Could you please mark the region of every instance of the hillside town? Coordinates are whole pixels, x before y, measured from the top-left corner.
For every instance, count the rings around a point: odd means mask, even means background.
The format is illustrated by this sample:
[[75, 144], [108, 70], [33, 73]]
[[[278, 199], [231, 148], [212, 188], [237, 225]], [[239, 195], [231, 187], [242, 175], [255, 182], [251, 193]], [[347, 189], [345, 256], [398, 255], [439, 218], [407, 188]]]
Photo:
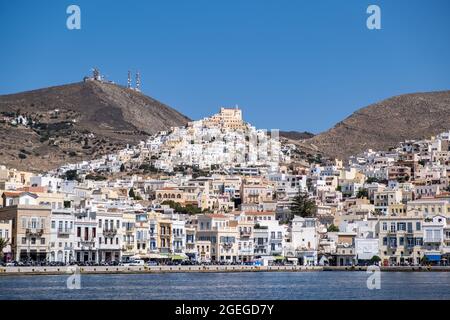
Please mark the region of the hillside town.
[[292, 155], [300, 150], [293, 144], [281, 143], [276, 130], [269, 132], [257, 129], [243, 120], [242, 110], [236, 108], [223, 108], [215, 115], [161, 132], [138, 144], [94, 160], [65, 165], [55, 170], [39, 174], [0, 166], [0, 192], [3, 198], [0, 213], [0, 250], [2, 263], [14, 265], [52, 264], [57, 265], [108, 265], [140, 261], [157, 264], [256, 264], [266, 265], [287, 264], [307, 266], [328, 265], [332, 266], [379, 265], [388, 266], [447, 265], [450, 255], [450, 131], [428, 139], [405, 141], [387, 151], [368, 150], [347, 160], [327, 159], [307, 163], [294, 161]]

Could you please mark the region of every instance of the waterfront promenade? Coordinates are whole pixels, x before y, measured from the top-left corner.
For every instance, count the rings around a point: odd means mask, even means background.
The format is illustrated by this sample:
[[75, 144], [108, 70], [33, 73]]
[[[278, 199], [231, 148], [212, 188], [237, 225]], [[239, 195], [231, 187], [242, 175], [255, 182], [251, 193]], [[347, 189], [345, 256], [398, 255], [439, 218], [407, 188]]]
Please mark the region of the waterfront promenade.
[[[209, 266], [83, 266], [77, 267], [79, 273], [84, 274], [120, 274], [159, 273], [217, 273], [258, 272], [306, 272], [329, 271], [367, 271], [367, 267], [362, 266], [334, 267], [308, 266], [225, 266], [221, 265], [215, 266], [207, 265]], [[75, 273], [75, 266], [68, 267], [63, 266], [59, 267], [0, 267], [0, 276], [17, 275], [51, 275]], [[381, 271], [386, 272], [450, 272], [450, 266], [443, 267], [435, 266], [431, 267], [427, 266], [393, 266], [389, 267], [380, 267]]]

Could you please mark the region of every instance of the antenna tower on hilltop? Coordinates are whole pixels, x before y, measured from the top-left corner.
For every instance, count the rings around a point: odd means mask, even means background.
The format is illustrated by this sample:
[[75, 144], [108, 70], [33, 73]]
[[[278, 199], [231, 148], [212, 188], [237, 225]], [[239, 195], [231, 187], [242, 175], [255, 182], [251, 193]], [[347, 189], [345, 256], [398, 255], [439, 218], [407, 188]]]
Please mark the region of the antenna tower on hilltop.
[[140, 92], [140, 88], [141, 82], [140, 75], [139, 71], [137, 71], [136, 76], [136, 86], [135, 90], [139, 92]]

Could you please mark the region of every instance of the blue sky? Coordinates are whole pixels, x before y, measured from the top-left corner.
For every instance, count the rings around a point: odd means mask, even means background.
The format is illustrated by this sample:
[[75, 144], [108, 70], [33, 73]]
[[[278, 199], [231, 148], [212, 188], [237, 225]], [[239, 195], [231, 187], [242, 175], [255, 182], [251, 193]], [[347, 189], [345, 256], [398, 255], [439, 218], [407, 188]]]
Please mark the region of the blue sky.
[[[450, 0], [328, 0], [295, 0], [289, 1], [237, 0], [149, 1], [53, 0], [29, 1], [0, 1], [0, 94], [4, 94], [79, 81], [96, 65], [112, 80], [125, 85], [127, 71], [139, 69], [142, 76], [142, 90], [147, 94], [175, 108], [195, 120], [216, 112], [220, 106], [233, 106], [237, 104], [243, 109], [245, 119], [260, 128], [322, 132], [360, 108], [388, 97], [404, 93], [450, 89]], [[373, 31], [366, 28], [366, 9], [371, 4], [380, 5], [382, 14], [382, 30]], [[66, 25], [66, 9], [71, 3], [81, 7], [81, 30], [67, 30]]]

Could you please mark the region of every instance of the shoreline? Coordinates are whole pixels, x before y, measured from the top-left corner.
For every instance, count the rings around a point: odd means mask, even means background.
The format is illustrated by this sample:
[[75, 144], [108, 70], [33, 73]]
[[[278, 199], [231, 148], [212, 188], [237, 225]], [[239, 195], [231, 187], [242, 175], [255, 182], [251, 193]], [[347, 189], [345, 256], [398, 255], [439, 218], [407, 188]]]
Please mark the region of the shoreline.
[[[327, 272], [339, 272], [352, 271], [367, 272], [367, 267], [363, 266], [333, 267], [311, 266], [86, 266], [78, 268], [80, 274], [150, 274], [173, 273], [229, 273], [252, 272], [318, 272], [322, 271]], [[65, 267], [0, 267], [0, 277], [5, 276], [30, 275], [54, 275], [73, 274], [75, 270], [73, 266]], [[401, 266], [394, 266], [390, 267], [380, 267], [381, 272], [450, 272], [450, 266], [415, 266], [411, 267]]]

